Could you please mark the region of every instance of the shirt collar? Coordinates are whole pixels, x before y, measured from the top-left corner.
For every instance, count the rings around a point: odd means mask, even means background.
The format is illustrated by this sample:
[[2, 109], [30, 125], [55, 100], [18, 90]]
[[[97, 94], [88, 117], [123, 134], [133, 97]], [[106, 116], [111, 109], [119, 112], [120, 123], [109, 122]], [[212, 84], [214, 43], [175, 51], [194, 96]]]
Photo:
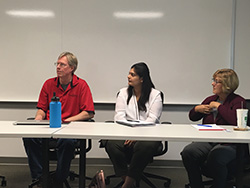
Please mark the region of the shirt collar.
[[[75, 75], [73, 75], [72, 80], [70, 83], [71, 88], [72, 88], [76, 85], [78, 84], [79, 77], [78, 77]], [[60, 86], [59, 77], [56, 77], [55, 80], [56, 84], [57, 82], [57, 87], [59, 87]]]

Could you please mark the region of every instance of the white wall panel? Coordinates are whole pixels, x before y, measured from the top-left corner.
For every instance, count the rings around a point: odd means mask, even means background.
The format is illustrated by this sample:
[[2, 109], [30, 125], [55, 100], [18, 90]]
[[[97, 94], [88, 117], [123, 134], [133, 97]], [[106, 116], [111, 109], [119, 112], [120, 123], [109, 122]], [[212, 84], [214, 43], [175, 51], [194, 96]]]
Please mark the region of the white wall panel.
[[[55, 69], [53, 63], [61, 51], [71, 51], [79, 58], [79, 67], [76, 73], [79, 77], [86, 79], [91, 88], [95, 102], [114, 102], [117, 91], [122, 87], [127, 85], [127, 75], [131, 65], [139, 61], [145, 61], [150, 67], [152, 78], [157, 88], [165, 93], [165, 103], [182, 104], [192, 104], [200, 102], [204, 97], [212, 93], [210, 87], [212, 74], [218, 69], [230, 66], [230, 59], [232, 20], [232, 0], [136, 0], [75, 0], [71, 1], [65, 0], [45, 0], [41, 1], [33, 0], [1, 0], [0, 5], [0, 32], [1, 70], [0, 79], [3, 80], [0, 95], [0, 101], [36, 101], [42, 84], [47, 78], [55, 76]], [[30, 17], [12, 16], [6, 13], [11, 10], [48, 11], [54, 14], [50, 17]], [[148, 15], [157, 14], [152, 18], [127, 18], [115, 17], [116, 13], [144, 13]]]

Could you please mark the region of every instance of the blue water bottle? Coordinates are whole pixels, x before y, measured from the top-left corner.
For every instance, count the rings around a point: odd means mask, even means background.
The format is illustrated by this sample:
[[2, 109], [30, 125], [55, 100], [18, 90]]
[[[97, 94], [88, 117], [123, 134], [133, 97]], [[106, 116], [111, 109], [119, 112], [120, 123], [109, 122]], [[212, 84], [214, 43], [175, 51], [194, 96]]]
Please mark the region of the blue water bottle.
[[61, 102], [59, 101], [59, 97], [56, 97], [56, 93], [54, 91], [53, 96], [50, 103], [50, 128], [60, 128], [61, 126]]

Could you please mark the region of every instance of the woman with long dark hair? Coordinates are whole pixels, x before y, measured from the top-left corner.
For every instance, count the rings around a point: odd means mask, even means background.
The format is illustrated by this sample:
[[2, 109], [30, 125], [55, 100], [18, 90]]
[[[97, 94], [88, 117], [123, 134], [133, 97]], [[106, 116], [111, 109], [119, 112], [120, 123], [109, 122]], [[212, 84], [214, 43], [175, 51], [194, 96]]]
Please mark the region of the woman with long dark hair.
[[[137, 120], [158, 123], [162, 112], [163, 100], [161, 96], [161, 92], [155, 89], [150, 77], [150, 73], [148, 67], [145, 63], [141, 62], [133, 65], [129, 71], [128, 80], [128, 87], [121, 89], [117, 97], [114, 120]], [[122, 188], [129, 188], [134, 187], [134, 181], [139, 180], [144, 169], [153, 158], [153, 157], [161, 143], [157, 141], [146, 141], [124, 140], [108, 140], [105, 145], [106, 152], [107, 152], [113, 164], [116, 175], [124, 180], [124, 185], [123, 183]]]

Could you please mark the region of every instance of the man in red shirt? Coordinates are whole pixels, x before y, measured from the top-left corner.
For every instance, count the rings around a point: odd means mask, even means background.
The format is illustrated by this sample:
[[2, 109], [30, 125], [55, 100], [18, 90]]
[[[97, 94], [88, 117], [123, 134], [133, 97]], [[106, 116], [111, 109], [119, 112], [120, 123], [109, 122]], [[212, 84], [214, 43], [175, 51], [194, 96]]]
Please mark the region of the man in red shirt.
[[[61, 110], [61, 117], [62, 121], [73, 121], [86, 120], [90, 119], [94, 117], [94, 106], [92, 96], [90, 89], [88, 85], [84, 80], [77, 77], [74, 73], [77, 68], [78, 61], [76, 57], [72, 53], [68, 52], [64, 52], [59, 55], [57, 62], [55, 63], [57, 72], [57, 77], [48, 79], [44, 84], [41, 90], [37, 106], [38, 109], [35, 118], [36, 120], [49, 119], [49, 104], [55, 91], [57, 97], [59, 97], [62, 105]], [[59, 188], [63, 188], [63, 183], [68, 176], [70, 168], [71, 161], [74, 156], [75, 145], [76, 139], [58, 139], [57, 142], [58, 153], [57, 154], [58, 157], [57, 166], [55, 177], [53, 181], [53, 187]], [[32, 178], [34, 180], [38, 179], [42, 174], [42, 163], [41, 138], [24, 138], [23, 140], [25, 149], [28, 157], [28, 160]]]

